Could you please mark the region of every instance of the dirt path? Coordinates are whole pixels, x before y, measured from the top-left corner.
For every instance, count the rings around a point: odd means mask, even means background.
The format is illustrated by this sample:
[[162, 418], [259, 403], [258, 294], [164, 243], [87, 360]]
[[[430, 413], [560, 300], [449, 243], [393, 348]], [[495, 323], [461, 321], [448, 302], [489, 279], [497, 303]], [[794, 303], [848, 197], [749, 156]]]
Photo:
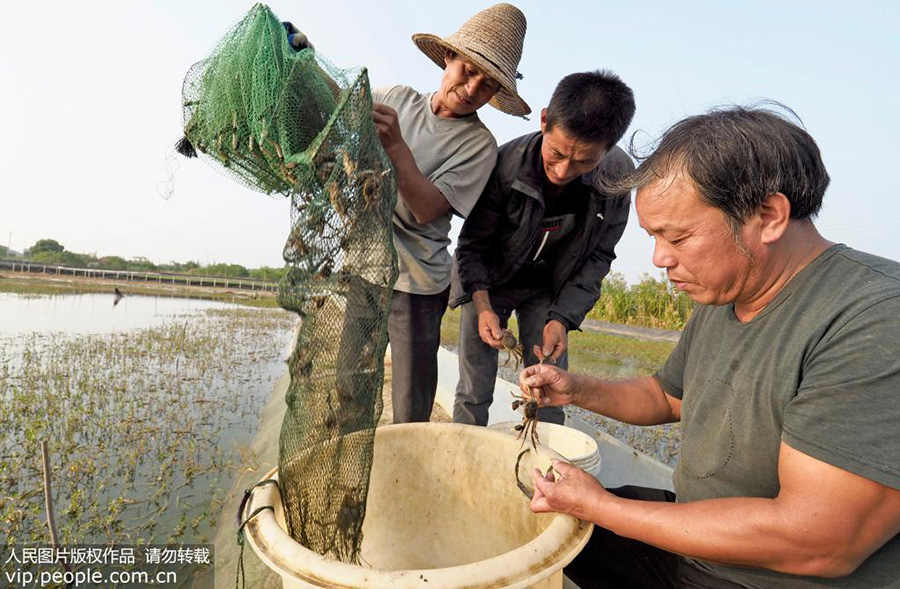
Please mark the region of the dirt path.
[[682, 331], [665, 330], [619, 324], [615, 324], [596, 320], [586, 319], [582, 324], [582, 329], [587, 330], [631, 337], [644, 340], [678, 342]]

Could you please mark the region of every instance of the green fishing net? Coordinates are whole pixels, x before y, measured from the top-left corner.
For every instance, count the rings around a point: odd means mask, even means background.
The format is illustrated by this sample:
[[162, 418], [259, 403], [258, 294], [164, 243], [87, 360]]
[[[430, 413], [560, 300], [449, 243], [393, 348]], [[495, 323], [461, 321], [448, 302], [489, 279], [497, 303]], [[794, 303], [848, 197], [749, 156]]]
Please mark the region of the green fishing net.
[[301, 544], [321, 554], [347, 562], [358, 561], [373, 452], [374, 431], [382, 410], [381, 393], [391, 295], [398, 271], [390, 224], [397, 193], [395, 175], [378, 139], [372, 118], [372, 99], [365, 69], [339, 70], [310, 49], [295, 51], [288, 42], [284, 26], [268, 7], [258, 4], [220, 40], [210, 57], [192, 66], [183, 86], [184, 134], [190, 145], [242, 183], [260, 192], [290, 196], [292, 227], [283, 252], [289, 268], [279, 290], [279, 303], [302, 318], [295, 349], [288, 362], [291, 379], [280, 439], [279, 482], [289, 534]]

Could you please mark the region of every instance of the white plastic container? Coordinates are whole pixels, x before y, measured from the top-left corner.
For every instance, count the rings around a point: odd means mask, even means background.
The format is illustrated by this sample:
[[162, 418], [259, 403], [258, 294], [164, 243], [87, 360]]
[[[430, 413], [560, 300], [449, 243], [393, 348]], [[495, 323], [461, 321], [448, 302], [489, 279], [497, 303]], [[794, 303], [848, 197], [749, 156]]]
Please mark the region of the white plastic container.
[[[330, 560], [301, 546], [286, 533], [280, 494], [273, 484], [256, 488], [243, 511], [243, 518], [265, 504], [275, 508], [258, 513], [245, 527], [247, 539], [261, 560], [281, 575], [285, 588], [331, 587], [388, 588], [562, 588], [562, 568], [578, 554], [590, 537], [593, 525], [563, 514], [533, 514], [528, 501], [517, 487], [514, 469], [520, 450], [518, 441], [499, 431], [457, 424], [420, 423], [385, 426], [377, 429], [361, 554], [365, 567]], [[523, 457], [520, 472], [529, 473], [532, 467], [546, 469], [555, 453], [544, 447]], [[263, 478], [277, 477], [276, 468]]]
[[[576, 429], [557, 424], [538, 422], [537, 429], [538, 441], [563, 456], [569, 462], [587, 472], [596, 478], [600, 476], [601, 465], [601, 458], [597, 442], [590, 436]], [[493, 424], [488, 428], [505, 432], [514, 436], [520, 435], [514, 428], [523, 422], [520, 421]], [[530, 445], [530, 440], [525, 440], [526, 445]]]

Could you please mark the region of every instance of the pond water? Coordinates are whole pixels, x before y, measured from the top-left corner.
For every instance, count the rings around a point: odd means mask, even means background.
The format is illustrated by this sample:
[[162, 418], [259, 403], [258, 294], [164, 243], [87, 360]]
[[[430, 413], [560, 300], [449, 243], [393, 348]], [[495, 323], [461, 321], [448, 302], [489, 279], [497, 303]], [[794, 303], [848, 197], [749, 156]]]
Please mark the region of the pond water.
[[118, 333], [134, 329], [158, 326], [180, 314], [201, 312], [207, 309], [221, 309], [236, 308], [237, 305], [216, 301], [156, 296], [124, 296], [116, 303], [116, 296], [112, 294], [89, 294], [41, 296], [0, 293], [0, 334], [9, 335], [58, 332], [73, 334], [91, 334]]
[[237, 473], [255, 461], [247, 452], [259, 426], [259, 414], [271, 395], [275, 382], [286, 371], [285, 360], [297, 316], [280, 309], [261, 309], [214, 301], [156, 296], [125, 296], [114, 306], [115, 296], [102, 294], [40, 296], [0, 294], [0, 538], [15, 544], [46, 543], [39, 445], [45, 439], [50, 445], [54, 501], [62, 544], [211, 541], [224, 498]]

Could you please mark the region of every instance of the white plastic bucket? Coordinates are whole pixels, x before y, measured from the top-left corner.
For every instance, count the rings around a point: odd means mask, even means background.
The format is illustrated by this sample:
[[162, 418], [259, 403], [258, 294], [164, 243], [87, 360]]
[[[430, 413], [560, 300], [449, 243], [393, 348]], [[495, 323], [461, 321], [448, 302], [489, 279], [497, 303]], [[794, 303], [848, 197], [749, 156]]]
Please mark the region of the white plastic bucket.
[[[377, 429], [361, 551], [366, 567], [330, 560], [301, 546], [286, 533], [280, 495], [275, 485], [258, 486], [242, 512], [244, 518], [261, 506], [270, 505], [275, 509], [262, 511], [245, 526], [247, 539], [261, 560], [281, 575], [285, 588], [303, 587], [416, 588], [562, 588], [562, 568], [578, 554], [590, 537], [593, 525], [563, 514], [533, 514], [528, 500], [516, 486], [515, 465], [520, 452], [519, 442], [497, 430], [456, 424], [420, 423], [385, 426]], [[538, 454], [528, 453], [522, 460], [519, 473], [530, 473], [533, 467], [546, 468], [551, 457], [560, 457], [549, 449], [539, 448]], [[277, 468], [263, 478], [277, 477]]]
[[[597, 442], [590, 436], [578, 430], [562, 425], [542, 422], [538, 422], [536, 430], [539, 444], [545, 445], [561, 455], [569, 462], [587, 472], [596, 478], [599, 476], [601, 467], [601, 458]], [[517, 437], [520, 433], [514, 429], [523, 422], [517, 421], [515, 422], [504, 422], [491, 425], [488, 428], [505, 432]], [[530, 445], [530, 440], [525, 440], [526, 445]]]

